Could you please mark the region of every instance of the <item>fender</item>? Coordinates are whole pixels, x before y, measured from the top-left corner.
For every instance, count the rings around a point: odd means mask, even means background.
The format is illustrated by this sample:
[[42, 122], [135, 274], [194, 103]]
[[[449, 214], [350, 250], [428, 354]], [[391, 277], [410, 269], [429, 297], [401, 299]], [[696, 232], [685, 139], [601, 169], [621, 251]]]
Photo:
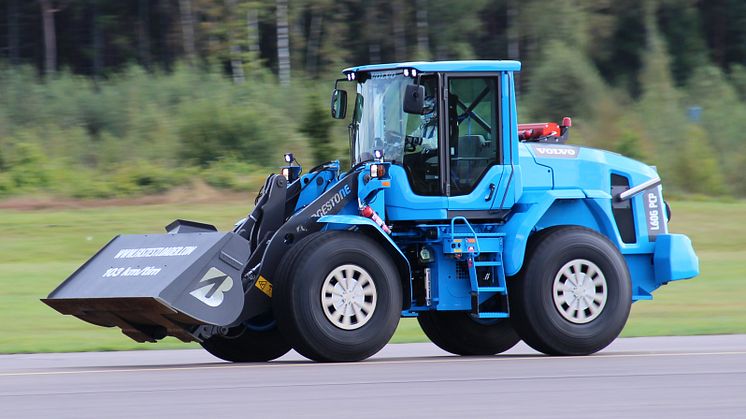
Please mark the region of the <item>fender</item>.
[[523, 196], [517, 205], [517, 209], [507, 223], [505, 228], [506, 238], [504, 250], [505, 275], [512, 276], [518, 274], [524, 261], [528, 238], [539, 221], [557, 200], [570, 199], [586, 199], [590, 197], [595, 197], [599, 194], [578, 189], [564, 189], [560, 190], [549, 190], [537, 192], [524, 192]]
[[389, 253], [399, 272], [402, 286], [403, 296], [403, 310], [410, 307], [412, 298], [411, 281], [411, 268], [409, 262], [401, 250], [390, 237], [376, 223], [369, 219], [358, 215], [327, 215], [319, 218], [316, 222], [326, 224], [325, 229], [349, 229], [350, 226], [355, 226], [366, 232], [369, 236], [373, 238]]

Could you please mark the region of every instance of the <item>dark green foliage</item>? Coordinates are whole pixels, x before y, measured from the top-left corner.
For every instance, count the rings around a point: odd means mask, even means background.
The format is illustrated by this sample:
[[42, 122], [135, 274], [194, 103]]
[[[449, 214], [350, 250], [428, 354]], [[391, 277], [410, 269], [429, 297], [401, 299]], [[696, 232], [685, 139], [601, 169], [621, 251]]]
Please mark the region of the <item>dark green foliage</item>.
[[746, 102], [746, 66], [738, 64], [734, 64], [730, 70], [730, 81], [737, 93], [741, 102]]
[[596, 70], [581, 53], [559, 41], [552, 41], [544, 49], [543, 58], [533, 71], [529, 86], [529, 92], [525, 100], [531, 115], [542, 120], [560, 121], [563, 116], [569, 116], [586, 118], [594, 116], [594, 108], [598, 101], [605, 93], [605, 87]]
[[693, 69], [708, 63], [707, 50], [701, 30], [701, 24], [696, 7], [691, 0], [670, 0], [663, 2], [658, 13], [661, 31], [667, 42], [671, 57], [671, 71], [677, 84], [682, 85], [686, 82]]
[[615, 18], [613, 32], [608, 42], [597, 48], [604, 53], [596, 55], [595, 60], [601, 73], [605, 79], [614, 84], [628, 89], [631, 95], [636, 96], [640, 94], [640, 89], [636, 82], [638, 74], [642, 66], [642, 56], [646, 40], [646, 35], [643, 22], [643, 0], [630, 0], [623, 2], [614, 2], [612, 7]]
[[615, 151], [627, 157], [639, 160], [644, 160], [645, 156], [641, 146], [641, 142], [640, 138], [636, 132], [626, 129], [618, 139], [615, 146]]
[[267, 175], [267, 170], [261, 167], [247, 163], [229, 159], [225, 159], [212, 162], [208, 167], [202, 169], [200, 177], [209, 185], [217, 188], [234, 190], [239, 191], [254, 191]]
[[204, 166], [221, 158], [231, 157], [260, 165], [269, 165], [272, 154], [277, 152], [273, 146], [288, 136], [278, 126], [277, 116], [254, 107], [243, 107], [229, 103], [198, 101], [187, 106], [182, 110], [180, 131], [181, 147], [178, 153], [188, 162]]
[[[159, 193], [201, 177], [214, 186], [245, 190], [258, 188], [261, 182], [252, 171], [266, 178], [267, 170], [259, 167], [277, 166], [287, 143], [294, 143], [299, 157], [304, 158], [305, 148], [296, 146], [301, 138], [282, 100], [284, 95], [270, 82], [254, 80], [251, 85], [236, 86], [222, 76], [180, 66], [169, 74], [150, 74], [135, 66], [115, 77], [94, 83], [82, 77], [60, 72], [52, 79], [42, 81], [23, 69], [0, 68], [0, 91], [9, 93], [0, 95], [0, 121], [9, 121], [0, 128], [0, 196], [43, 192], [81, 198], [107, 198]], [[215, 167], [204, 171], [188, 168], [231, 157], [238, 163], [227, 165], [221, 163], [219, 171], [227, 181], [215, 181]]]
[[675, 165], [675, 175], [680, 179], [686, 181], [688, 192], [712, 196], [718, 196], [723, 195], [727, 192], [720, 166], [713, 151], [712, 146], [708, 140], [706, 134], [700, 127], [691, 125], [686, 131], [686, 137], [681, 140], [682, 143], [678, 151], [679, 155]]
[[334, 120], [330, 118], [328, 109], [322, 106], [322, 101], [315, 95], [309, 98], [307, 107], [300, 130], [304, 134], [308, 137], [311, 142], [312, 151], [315, 164], [319, 164], [331, 160], [338, 159], [336, 151], [333, 145], [330, 131]]
[[[140, 193], [157, 193], [197, 177], [216, 187], [243, 190], [258, 182], [251, 174], [281, 165], [282, 152], [292, 151], [307, 165], [331, 159], [347, 160], [347, 122], [329, 119], [325, 97], [341, 66], [422, 59], [520, 59], [524, 65], [519, 77], [519, 120], [557, 120], [566, 115], [577, 117], [570, 141], [615, 150], [659, 167], [668, 189], [683, 193], [699, 188], [683, 175], [698, 147], [707, 147], [731, 193], [746, 197], [746, 181], [742, 180], [746, 135], [746, 3], [742, 0], [699, 1], [695, 0], [484, 0], [472, 1], [420, 0], [375, 2], [316, 0], [288, 2], [289, 50], [292, 78], [290, 87], [276, 86], [278, 53], [276, 2], [260, 0], [213, 0], [116, 2], [94, 1], [52, 1], [62, 6], [54, 13], [57, 43], [57, 66], [46, 74], [44, 34], [38, 1], [0, 0], [3, 29], [0, 33], [0, 196], [40, 192], [85, 197], [129, 196]], [[707, 139], [692, 144], [687, 109], [695, 105], [703, 110], [697, 124]], [[696, 193], [718, 191], [716, 174], [710, 186]], [[187, 3], [192, 4], [191, 23], [181, 8]]]
[[50, 176], [47, 158], [38, 144], [32, 143], [19, 142], [13, 145], [9, 152], [7, 167], [7, 175], [6, 182], [9, 182], [11, 188], [15, 190], [30, 190], [48, 187], [50, 183]]
[[132, 163], [120, 166], [111, 176], [112, 188], [116, 196], [130, 196], [140, 194], [154, 194], [162, 192], [184, 183], [189, 180], [181, 171], [162, 167], [150, 162], [132, 162]]
[[710, 48], [710, 54], [716, 64], [726, 68], [731, 64], [746, 62], [746, 2], [739, 0], [723, 0], [715, 1], [711, 0], [698, 2], [697, 7], [701, 17], [703, 29], [707, 43]]

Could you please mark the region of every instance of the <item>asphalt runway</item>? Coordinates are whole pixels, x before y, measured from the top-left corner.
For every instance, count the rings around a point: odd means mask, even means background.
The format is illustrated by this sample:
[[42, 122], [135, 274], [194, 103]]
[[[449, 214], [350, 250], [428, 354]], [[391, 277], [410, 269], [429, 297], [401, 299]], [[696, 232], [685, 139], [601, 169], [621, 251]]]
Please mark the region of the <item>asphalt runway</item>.
[[317, 364], [291, 353], [276, 361], [263, 364], [226, 364], [199, 350], [174, 350], [90, 353], [0, 355], [0, 418], [96, 418], [189, 417], [202, 418], [249, 417], [378, 418], [425, 417], [514, 418], [518, 417], [569, 418], [651, 417], [658, 418], [746, 418], [746, 335], [721, 336], [637, 338], [619, 339], [599, 354], [585, 357], [546, 357], [522, 344], [502, 355], [491, 357], [453, 357], [430, 344], [409, 344], [389, 345], [372, 359], [361, 363]]

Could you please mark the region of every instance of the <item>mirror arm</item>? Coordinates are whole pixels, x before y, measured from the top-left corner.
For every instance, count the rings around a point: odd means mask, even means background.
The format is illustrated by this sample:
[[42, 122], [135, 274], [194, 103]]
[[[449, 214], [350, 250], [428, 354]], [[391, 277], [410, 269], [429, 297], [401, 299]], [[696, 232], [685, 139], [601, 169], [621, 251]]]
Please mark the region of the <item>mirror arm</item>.
[[334, 90], [338, 89], [338, 83], [340, 82], [344, 82], [349, 81], [349, 80], [345, 78], [335, 79]]

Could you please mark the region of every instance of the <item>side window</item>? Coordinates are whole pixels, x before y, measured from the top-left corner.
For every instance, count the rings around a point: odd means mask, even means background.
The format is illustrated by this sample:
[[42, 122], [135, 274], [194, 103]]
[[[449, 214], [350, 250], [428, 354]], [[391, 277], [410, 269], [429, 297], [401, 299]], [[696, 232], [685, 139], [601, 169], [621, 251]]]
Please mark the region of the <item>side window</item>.
[[498, 78], [479, 77], [477, 78], [449, 78], [448, 108], [450, 177], [451, 195], [462, 195], [470, 193], [490, 166], [499, 161], [499, 145]]

